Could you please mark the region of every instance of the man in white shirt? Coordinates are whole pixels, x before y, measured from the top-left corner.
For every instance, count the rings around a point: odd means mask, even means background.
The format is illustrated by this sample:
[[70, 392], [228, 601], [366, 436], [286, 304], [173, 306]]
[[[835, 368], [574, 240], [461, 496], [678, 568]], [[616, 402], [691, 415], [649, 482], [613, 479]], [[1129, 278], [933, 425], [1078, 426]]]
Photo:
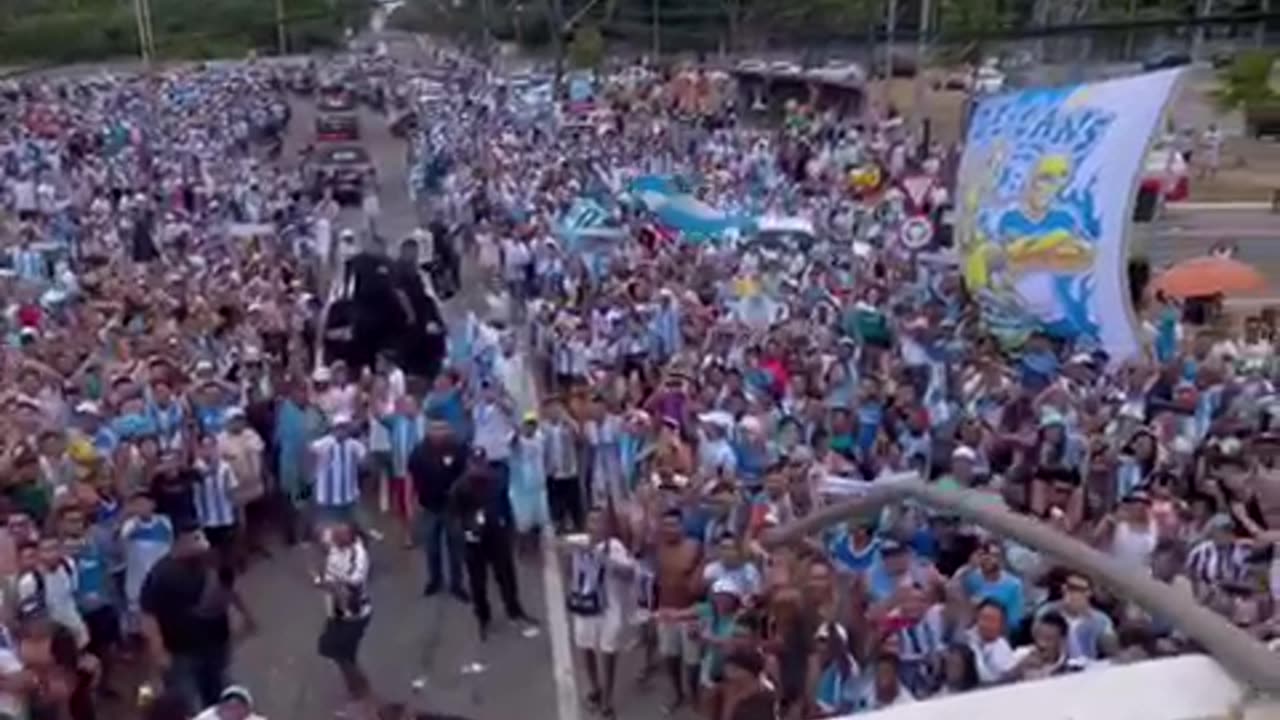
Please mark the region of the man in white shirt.
[[504, 397], [500, 388], [491, 383], [486, 382], [482, 387], [481, 394], [472, 411], [474, 427], [473, 445], [484, 450], [488, 462], [492, 465], [500, 465], [504, 470], [500, 475], [505, 478], [505, 468], [511, 454], [511, 443], [515, 433], [515, 424], [509, 400]]
[[358, 651], [372, 614], [372, 604], [368, 589], [369, 558], [366, 548], [349, 522], [335, 524], [325, 535], [326, 555], [322, 571], [316, 578], [316, 584], [325, 590], [328, 618], [318, 642], [319, 653], [336, 664], [343, 678], [349, 697], [354, 704], [368, 699], [370, 688], [369, 680], [358, 664]]
[[29, 221], [35, 218], [37, 210], [36, 185], [32, 179], [27, 177], [20, 177], [10, 181], [10, 192], [13, 198], [14, 207], [17, 212], [19, 219]]
[[354, 522], [356, 509], [360, 496], [359, 469], [367, 453], [365, 446], [353, 436], [354, 429], [350, 415], [340, 414], [332, 418], [330, 432], [312, 443], [313, 498], [319, 518], [317, 522]]

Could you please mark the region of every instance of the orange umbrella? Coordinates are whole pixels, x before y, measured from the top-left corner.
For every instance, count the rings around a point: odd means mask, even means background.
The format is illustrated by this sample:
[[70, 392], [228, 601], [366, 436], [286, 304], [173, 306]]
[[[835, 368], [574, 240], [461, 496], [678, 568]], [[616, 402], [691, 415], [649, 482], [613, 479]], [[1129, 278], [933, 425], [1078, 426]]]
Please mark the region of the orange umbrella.
[[1179, 263], [1163, 273], [1154, 281], [1152, 288], [1176, 297], [1201, 297], [1222, 294], [1236, 294], [1256, 292], [1264, 289], [1267, 283], [1265, 277], [1252, 266], [1230, 257], [1216, 256], [1205, 256], [1189, 259]]

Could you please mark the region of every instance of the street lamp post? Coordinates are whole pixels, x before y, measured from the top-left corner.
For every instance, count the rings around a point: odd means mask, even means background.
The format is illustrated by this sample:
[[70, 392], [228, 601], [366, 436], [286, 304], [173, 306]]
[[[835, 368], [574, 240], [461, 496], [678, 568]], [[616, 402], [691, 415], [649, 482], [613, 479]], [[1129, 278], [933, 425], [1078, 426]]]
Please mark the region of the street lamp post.
[[145, 66], [150, 67], [154, 54], [154, 44], [150, 11], [149, 0], [134, 0], [134, 11], [137, 28], [140, 58]]
[[287, 53], [287, 44], [286, 19], [284, 4], [284, 0], [275, 0], [275, 11], [277, 42], [277, 54], [282, 57]]

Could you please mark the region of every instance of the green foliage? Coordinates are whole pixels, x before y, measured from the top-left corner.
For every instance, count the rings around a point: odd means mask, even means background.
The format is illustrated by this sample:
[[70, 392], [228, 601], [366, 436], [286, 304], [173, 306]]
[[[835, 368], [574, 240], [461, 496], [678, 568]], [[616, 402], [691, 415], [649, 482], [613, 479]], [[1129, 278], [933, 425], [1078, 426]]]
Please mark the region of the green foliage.
[[1008, 19], [1003, 12], [999, 3], [989, 0], [942, 0], [939, 7], [939, 32], [943, 37], [972, 38], [976, 35], [995, 32], [1006, 26]]
[[596, 67], [604, 60], [605, 46], [604, 38], [598, 28], [590, 25], [576, 29], [568, 48], [568, 59], [572, 67], [582, 69], [591, 69]]
[[[137, 27], [132, 3], [119, 0], [57, 0], [33, 3], [22, 0], [0, 0], [0, 60], [24, 62], [38, 61], [60, 63], [134, 56], [138, 53]], [[157, 53], [163, 57], [180, 58], [238, 57], [253, 49], [271, 53], [276, 47], [275, 4], [269, 0], [151, 0], [152, 24]], [[365, 20], [369, 5], [359, 0], [283, 0], [291, 49], [297, 51], [339, 45], [345, 26], [359, 27]]]
[[1226, 110], [1259, 105], [1277, 100], [1277, 94], [1271, 85], [1271, 74], [1277, 55], [1271, 51], [1256, 50], [1243, 52], [1237, 55], [1231, 64], [1219, 71], [1218, 76], [1219, 85], [1214, 94], [1214, 98], [1221, 107]]

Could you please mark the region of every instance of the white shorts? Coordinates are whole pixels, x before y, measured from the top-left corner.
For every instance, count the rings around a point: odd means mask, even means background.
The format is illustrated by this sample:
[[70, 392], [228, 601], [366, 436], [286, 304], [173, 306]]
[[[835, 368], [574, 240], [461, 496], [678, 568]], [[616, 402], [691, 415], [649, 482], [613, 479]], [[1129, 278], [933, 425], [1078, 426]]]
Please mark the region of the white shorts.
[[619, 613], [607, 611], [596, 616], [576, 616], [572, 617], [574, 642], [579, 649], [611, 654], [615, 654], [622, 649], [626, 624]]
[[663, 658], [678, 658], [686, 665], [697, 665], [701, 656], [701, 646], [692, 634], [692, 626], [685, 624], [660, 622], [656, 624], [657, 630], [657, 647], [659, 655]]

